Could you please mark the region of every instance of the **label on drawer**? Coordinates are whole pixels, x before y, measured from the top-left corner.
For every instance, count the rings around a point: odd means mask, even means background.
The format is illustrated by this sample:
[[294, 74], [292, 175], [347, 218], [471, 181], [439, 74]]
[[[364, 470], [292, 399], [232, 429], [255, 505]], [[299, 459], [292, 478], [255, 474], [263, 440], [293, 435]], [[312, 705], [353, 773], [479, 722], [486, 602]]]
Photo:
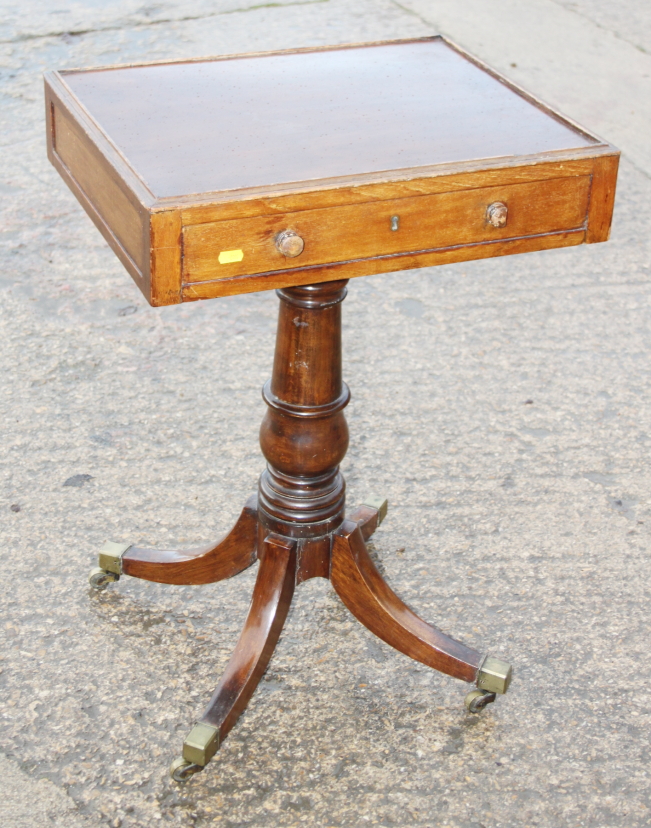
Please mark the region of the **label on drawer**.
[[[192, 225], [183, 228], [183, 282], [189, 283], [318, 265], [508, 239], [575, 229], [584, 226], [587, 214], [590, 177], [586, 175], [356, 204]], [[294, 258], [286, 258], [275, 246], [279, 234], [288, 229], [300, 235], [305, 243], [304, 251]], [[495, 227], [488, 221], [487, 208], [497, 201], [508, 207], [508, 218], [505, 226]], [[237, 258], [221, 258], [235, 253], [242, 254]]]
[[232, 263], [239, 262], [243, 260], [244, 254], [242, 249], [234, 249], [232, 250], [226, 250], [220, 252], [218, 258], [219, 264], [227, 264]]

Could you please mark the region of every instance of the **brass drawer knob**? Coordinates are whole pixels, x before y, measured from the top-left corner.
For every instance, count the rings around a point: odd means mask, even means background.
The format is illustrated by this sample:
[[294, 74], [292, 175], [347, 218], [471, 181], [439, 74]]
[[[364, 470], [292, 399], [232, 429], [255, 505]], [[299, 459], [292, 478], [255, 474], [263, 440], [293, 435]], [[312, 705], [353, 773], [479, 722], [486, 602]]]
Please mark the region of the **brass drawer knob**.
[[487, 222], [494, 227], [499, 228], [506, 226], [507, 223], [508, 211], [507, 205], [502, 202], [493, 202], [487, 209]]
[[289, 258], [297, 257], [303, 252], [304, 246], [304, 240], [297, 234], [289, 229], [280, 233], [276, 239], [276, 246], [280, 253]]

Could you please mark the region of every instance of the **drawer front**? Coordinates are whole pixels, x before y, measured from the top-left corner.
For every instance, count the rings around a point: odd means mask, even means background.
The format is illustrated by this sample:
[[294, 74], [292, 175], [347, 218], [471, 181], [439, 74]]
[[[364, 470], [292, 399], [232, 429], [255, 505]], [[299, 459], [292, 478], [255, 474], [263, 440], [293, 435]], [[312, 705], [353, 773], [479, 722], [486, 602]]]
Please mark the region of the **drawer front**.
[[[580, 228], [586, 223], [591, 178], [587, 175], [357, 204], [187, 226], [183, 228], [183, 282], [190, 283], [376, 257], [521, 237]], [[303, 238], [304, 248], [300, 254], [289, 259], [276, 248], [278, 235], [289, 230]], [[488, 207], [497, 202], [506, 204], [508, 212], [505, 226], [495, 228], [488, 219]]]

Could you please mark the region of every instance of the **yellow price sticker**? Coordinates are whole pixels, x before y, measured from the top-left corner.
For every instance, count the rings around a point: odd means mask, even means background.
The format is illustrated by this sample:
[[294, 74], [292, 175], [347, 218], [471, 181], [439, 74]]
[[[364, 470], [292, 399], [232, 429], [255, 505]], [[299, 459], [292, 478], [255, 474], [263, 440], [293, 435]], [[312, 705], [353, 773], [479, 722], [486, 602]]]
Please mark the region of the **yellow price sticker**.
[[232, 250], [228, 250], [219, 252], [218, 260], [220, 264], [225, 264], [230, 263], [239, 262], [243, 260], [243, 249], [236, 249]]

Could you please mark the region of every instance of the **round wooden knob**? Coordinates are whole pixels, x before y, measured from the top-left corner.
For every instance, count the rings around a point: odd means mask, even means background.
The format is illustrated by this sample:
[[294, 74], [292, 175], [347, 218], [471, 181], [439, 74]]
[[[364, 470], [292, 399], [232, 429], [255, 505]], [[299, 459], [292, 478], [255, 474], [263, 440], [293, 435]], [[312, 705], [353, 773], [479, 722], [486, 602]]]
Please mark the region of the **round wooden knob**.
[[276, 248], [286, 257], [291, 258], [299, 256], [303, 252], [304, 246], [304, 241], [298, 234], [290, 230], [286, 230], [278, 235], [276, 241]]
[[487, 209], [487, 220], [493, 227], [500, 228], [506, 226], [507, 223], [508, 211], [507, 205], [502, 202], [493, 202]]

